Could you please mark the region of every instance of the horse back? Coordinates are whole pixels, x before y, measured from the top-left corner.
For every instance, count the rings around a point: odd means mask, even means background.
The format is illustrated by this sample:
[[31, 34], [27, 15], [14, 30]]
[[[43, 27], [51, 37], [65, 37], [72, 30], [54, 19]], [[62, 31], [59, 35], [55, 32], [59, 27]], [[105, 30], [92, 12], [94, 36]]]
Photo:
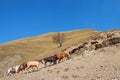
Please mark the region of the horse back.
[[27, 64], [28, 67], [37, 67], [39, 64], [39, 62], [37, 61], [29, 61]]

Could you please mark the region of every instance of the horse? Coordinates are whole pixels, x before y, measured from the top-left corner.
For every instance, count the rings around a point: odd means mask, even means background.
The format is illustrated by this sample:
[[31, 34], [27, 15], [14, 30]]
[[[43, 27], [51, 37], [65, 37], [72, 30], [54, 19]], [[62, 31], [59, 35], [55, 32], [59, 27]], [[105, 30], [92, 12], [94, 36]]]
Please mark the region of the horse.
[[67, 53], [61, 52], [63, 53], [60, 53], [56, 54], [58, 63], [64, 58], [70, 59], [70, 55]]
[[107, 44], [108, 42], [109, 41], [106, 40], [102, 41], [102, 43], [103, 47], [107, 47], [109, 45]]
[[21, 71], [25, 70], [27, 67], [27, 62], [23, 62], [22, 64], [21, 62], [19, 69], [18, 68], [18, 73]]
[[85, 42], [83, 43], [77, 47], [73, 48], [69, 53], [70, 55], [76, 52], [82, 48], [86, 47], [84, 46], [88, 44], [88, 42]]
[[38, 60], [41, 61], [45, 66], [46, 67], [48, 62], [50, 62], [50, 64], [53, 64], [51, 63], [56, 64], [57, 58], [57, 56], [55, 55], [52, 56], [41, 59], [43, 60]]
[[92, 45], [99, 43], [98, 41], [92, 41], [91, 44]]
[[10, 68], [5, 72], [4, 76], [8, 75], [6, 76], [8, 76], [15, 73], [18, 73], [18, 68], [19, 70], [20, 65], [15, 65], [17, 66], [14, 66]]
[[88, 42], [86, 42], [82, 43], [82, 44], [78, 46], [78, 49], [84, 48], [86, 44], [87, 46]]
[[108, 40], [110, 45], [114, 45], [118, 43], [120, 43], [120, 37], [115, 37], [117, 38], [112, 38]]
[[108, 33], [107, 36], [108, 39], [113, 37], [115, 35], [112, 33]]
[[101, 44], [95, 44], [95, 50], [102, 48], [103, 48], [103, 45]]
[[27, 69], [26, 67], [27, 70], [31, 68], [35, 68], [33, 67], [37, 68], [38, 71], [39, 62], [37, 61], [30, 61], [28, 62], [27, 63]]
[[70, 55], [74, 53], [79, 49], [75, 48], [73, 49], [69, 52]]

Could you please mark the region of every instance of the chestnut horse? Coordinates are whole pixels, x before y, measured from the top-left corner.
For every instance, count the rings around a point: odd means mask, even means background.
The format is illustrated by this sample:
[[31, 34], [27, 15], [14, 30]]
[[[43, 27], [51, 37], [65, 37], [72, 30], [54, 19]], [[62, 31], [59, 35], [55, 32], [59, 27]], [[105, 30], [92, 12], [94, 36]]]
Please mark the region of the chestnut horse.
[[65, 58], [69, 59], [70, 57], [70, 55], [66, 53], [62, 52], [64, 53], [60, 53], [56, 54], [58, 63], [64, 58]]
[[23, 62], [22, 64], [21, 62], [19, 69], [18, 68], [18, 73], [21, 71], [25, 70], [27, 67], [27, 62]]
[[108, 33], [107, 36], [108, 39], [113, 37], [115, 35], [112, 33]]

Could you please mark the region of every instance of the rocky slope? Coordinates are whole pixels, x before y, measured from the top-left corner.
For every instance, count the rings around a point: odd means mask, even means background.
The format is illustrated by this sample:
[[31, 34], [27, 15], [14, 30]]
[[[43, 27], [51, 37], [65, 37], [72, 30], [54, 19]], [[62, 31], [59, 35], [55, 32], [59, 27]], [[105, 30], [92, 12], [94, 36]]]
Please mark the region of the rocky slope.
[[[117, 44], [117, 45], [106, 47], [95, 51], [93, 50], [89, 52], [86, 51], [85, 54], [86, 55], [74, 57], [71, 59], [60, 63], [53, 66], [52, 66], [45, 68], [39, 68], [39, 71], [25, 74], [20, 73], [12, 76], [7, 77], [0, 79], [1, 80], [120, 80], [120, 48], [120, 44]], [[41, 64], [40, 67], [42, 66]]]

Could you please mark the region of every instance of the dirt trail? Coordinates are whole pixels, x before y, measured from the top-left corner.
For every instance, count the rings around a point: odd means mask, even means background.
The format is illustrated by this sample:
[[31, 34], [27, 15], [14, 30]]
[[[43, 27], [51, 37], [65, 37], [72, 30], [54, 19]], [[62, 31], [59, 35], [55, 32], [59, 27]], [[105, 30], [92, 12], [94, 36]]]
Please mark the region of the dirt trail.
[[25, 74], [19, 73], [21, 74], [17, 74], [14, 76], [12, 76], [1, 79], [0, 80], [120, 80], [120, 43], [119, 45], [110, 47], [105, 47], [107, 48], [100, 49], [96, 51], [92, 51], [88, 53], [85, 54], [87, 55], [75, 57], [67, 61], [59, 63], [59, 64], [45, 68], [38, 70], [40, 71], [29, 73], [30, 74]]

